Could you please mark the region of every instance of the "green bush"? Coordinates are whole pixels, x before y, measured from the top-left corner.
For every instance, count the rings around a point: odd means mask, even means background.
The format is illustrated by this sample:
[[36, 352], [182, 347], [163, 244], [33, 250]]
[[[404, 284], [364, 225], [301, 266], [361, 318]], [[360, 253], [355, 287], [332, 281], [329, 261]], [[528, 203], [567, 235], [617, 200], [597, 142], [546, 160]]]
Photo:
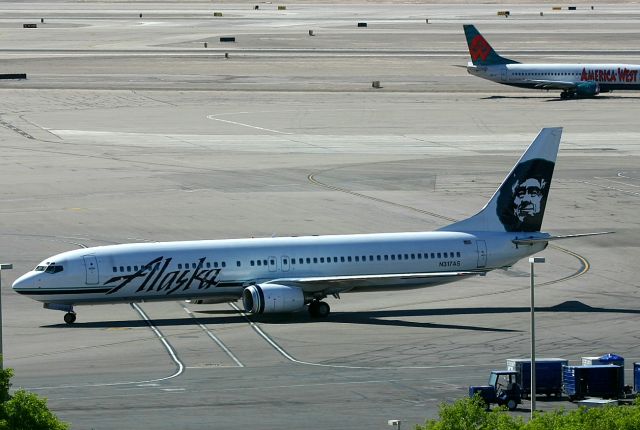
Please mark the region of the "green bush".
[[477, 395], [472, 398], [464, 398], [449, 405], [444, 403], [440, 405], [439, 412], [440, 420], [427, 420], [424, 426], [416, 426], [417, 430], [515, 430], [523, 429], [524, 424], [521, 418], [514, 418], [505, 412], [506, 408], [499, 408], [487, 412], [485, 402]]
[[541, 412], [535, 413], [533, 419], [525, 423], [521, 417], [514, 417], [507, 413], [505, 408], [500, 408], [490, 411], [486, 411], [483, 401], [477, 396], [473, 398], [465, 398], [457, 401], [452, 404], [440, 404], [439, 419], [426, 421], [424, 426], [417, 425], [415, 430], [586, 430], [640, 430], [640, 398], [636, 399], [632, 406], [610, 406], [589, 409], [582, 407], [568, 412], [561, 409], [545, 413]]
[[0, 430], [67, 430], [69, 425], [61, 421], [48, 409], [46, 399], [40, 397], [35, 394], [22, 390], [17, 390], [13, 396], [8, 392], [11, 385], [10, 381], [13, 376], [13, 369], [0, 369]]

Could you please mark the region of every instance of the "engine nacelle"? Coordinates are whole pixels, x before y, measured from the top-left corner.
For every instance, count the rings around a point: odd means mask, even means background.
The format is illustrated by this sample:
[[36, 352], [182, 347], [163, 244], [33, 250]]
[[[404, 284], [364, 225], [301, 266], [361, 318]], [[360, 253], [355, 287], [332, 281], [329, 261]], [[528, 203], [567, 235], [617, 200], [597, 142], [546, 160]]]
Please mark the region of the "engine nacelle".
[[242, 295], [243, 306], [245, 311], [254, 314], [273, 313], [296, 312], [304, 309], [305, 303], [304, 293], [300, 288], [287, 286], [276, 284], [252, 285], [244, 289]]
[[578, 96], [587, 97], [591, 97], [600, 94], [600, 87], [597, 81], [585, 81], [577, 84], [576, 88], [576, 92]]

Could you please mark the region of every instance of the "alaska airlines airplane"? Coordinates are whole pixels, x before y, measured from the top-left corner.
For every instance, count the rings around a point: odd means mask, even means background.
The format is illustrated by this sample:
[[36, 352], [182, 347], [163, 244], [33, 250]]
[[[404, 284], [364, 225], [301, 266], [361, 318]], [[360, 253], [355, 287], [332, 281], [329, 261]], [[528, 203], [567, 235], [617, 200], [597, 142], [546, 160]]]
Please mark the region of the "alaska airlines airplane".
[[615, 90], [640, 90], [640, 65], [618, 64], [524, 64], [503, 57], [499, 55], [473, 25], [463, 25], [471, 60], [467, 67], [467, 73], [502, 84], [518, 87], [550, 90], [551, 89], [561, 90], [560, 97], [566, 99], [577, 97], [593, 97], [602, 92], [609, 92]]
[[74, 305], [161, 300], [191, 300], [197, 303], [216, 303], [242, 300], [245, 311], [255, 314], [298, 311], [307, 308], [312, 317], [327, 317], [330, 306], [322, 300], [330, 295], [336, 297], [345, 292], [376, 291], [417, 288], [446, 283], [508, 266], [545, 248], [549, 240], [580, 236], [551, 236], [540, 231], [561, 135], [562, 128], [547, 128], [542, 130], [483, 209], [476, 215], [433, 232], [421, 232], [297, 237], [128, 244], [96, 247], [69, 251], [48, 258], [13, 283], [13, 291], [44, 303], [45, 308], [65, 311], [64, 321], [69, 324], [75, 321]]

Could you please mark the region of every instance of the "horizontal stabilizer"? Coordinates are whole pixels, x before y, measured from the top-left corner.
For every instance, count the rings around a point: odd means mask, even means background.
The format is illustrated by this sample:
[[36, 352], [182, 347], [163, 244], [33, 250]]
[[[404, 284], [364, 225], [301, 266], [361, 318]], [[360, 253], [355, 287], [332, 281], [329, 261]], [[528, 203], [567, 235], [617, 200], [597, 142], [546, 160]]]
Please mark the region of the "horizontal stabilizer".
[[520, 238], [512, 240], [513, 243], [519, 245], [531, 245], [536, 243], [540, 243], [558, 240], [570, 239], [575, 238], [593, 236], [616, 233], [612, 231], [608, 231], [606, 232], [597, 232], [580, 234], [564, 235], [550, 236], [542, 237]]

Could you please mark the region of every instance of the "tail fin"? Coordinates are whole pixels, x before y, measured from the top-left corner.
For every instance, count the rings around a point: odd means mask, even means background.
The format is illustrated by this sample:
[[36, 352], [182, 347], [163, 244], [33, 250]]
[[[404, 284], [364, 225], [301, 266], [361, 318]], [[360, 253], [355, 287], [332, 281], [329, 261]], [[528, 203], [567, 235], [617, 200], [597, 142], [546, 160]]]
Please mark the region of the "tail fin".
[[457, 231], [536, 232], [540, 231], [562, 132], [562, 128], [543, 128], [525, 152], [490, 200], [478, 214], [440, 229], [442, 231]]
[[503, 57], [499, 55], [479, 32], [474, 25], [463, 25], [463, 26], [472, 62], [475, 65], [483, 66], [503, 64], [509, 64], [518, 63], [517, 61], [511, 60]]

